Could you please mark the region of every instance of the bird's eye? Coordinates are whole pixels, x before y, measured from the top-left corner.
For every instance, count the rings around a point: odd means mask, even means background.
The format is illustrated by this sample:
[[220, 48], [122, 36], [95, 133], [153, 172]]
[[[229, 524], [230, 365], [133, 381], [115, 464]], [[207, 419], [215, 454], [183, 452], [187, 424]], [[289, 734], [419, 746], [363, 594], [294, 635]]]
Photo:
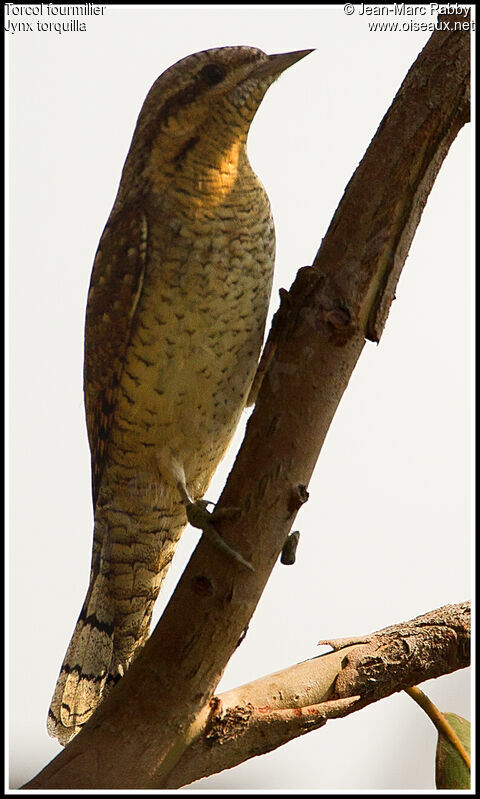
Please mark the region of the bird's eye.
[[203, 81], [208, 85], [212, 86], [217, 84], [221, 82], [224, 78], [226, 74], [225, 69], [221, 66], [215, 63], [211, 63], [204, 66], [200, 72], [200, 76]]

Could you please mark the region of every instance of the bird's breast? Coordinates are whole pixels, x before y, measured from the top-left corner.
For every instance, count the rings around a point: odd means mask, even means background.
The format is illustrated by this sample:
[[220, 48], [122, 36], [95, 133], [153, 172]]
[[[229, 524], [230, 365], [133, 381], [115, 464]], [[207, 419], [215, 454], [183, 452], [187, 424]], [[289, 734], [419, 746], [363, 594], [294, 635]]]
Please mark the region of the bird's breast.
[[244, 405], [255, 371], [261, 347], [273, 275], [275, 241], [273, 225], [268, 200], [247, 194], [244, 205], [223, 206], [193, 219], [181, 218], [169, 244], [165, 247], [165, 230], [149, 218], [147, 265], [142, 293], [136, 312], [120, 387], [116, 426], [126, 452], [134, 453], [132, 457], [165, 448], [179, 454], [188, 480], [201, 482], [202, 467], [209, 479], [230, 440]]

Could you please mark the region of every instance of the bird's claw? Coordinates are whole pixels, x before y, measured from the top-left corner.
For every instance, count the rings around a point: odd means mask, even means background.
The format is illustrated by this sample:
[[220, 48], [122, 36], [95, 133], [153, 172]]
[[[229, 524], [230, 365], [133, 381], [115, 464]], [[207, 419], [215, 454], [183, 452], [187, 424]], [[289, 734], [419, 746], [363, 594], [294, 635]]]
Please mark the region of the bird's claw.
[[235, 517], [239, 514], [240, 508], [230, 508], [214, 509], [212, 513], [207, 510], [207, 506], [214, 503], [205, 500], [198, 500], [186, 502], [186, 510], [187, 518], [191, 525], [201, 530], [217, 547], [250, 570], [254, 571], [252, 564], [226, 543], [215, 528], [214, 522], [222, 519]]

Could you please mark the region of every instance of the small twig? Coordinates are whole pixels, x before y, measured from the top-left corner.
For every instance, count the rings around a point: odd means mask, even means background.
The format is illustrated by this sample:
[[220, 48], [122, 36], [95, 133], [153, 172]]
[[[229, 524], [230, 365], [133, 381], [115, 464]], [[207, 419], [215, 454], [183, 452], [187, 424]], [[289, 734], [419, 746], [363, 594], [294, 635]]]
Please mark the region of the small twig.
[[425, 712], [429, 717], [437, 729], [439, 733], [445, 737], [455, 748], [461, 756], [469, 769], [471, 769], [471, 761], [468, 753], [457, 735], [445, 717], [432, 702], [417, 686], [413, 686], [404, 690]]

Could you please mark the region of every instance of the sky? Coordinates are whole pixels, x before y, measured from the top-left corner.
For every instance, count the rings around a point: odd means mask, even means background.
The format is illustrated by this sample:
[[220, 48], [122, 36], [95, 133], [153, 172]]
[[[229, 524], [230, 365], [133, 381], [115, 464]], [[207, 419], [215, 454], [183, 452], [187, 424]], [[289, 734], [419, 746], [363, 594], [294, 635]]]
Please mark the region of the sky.
[[[185, 55], [212, 47], [245, 44], [273, 53], [312, 48], [316, 51], [287, 71], [268, 92], [252, 125], [248, 145], [250, 160], [270, 196], [277, 236], [277, 255], [269, 321], [278, 304], [278, 288], [290, 286], [299, 267], [311, 264], [344, 190], [406, 74], [432, 33], [413, 29], [413, 17], [387, 17], [404, 25], [400, 31], [372, 31], [360, 5], [100, 6], [105, 13], [90, 17], [41, 16], [7, 16], [7, 300], [8, 570], [8, 749], [11, 789], [25, 783], [61, 750], [47, 735], [44, 723], [56, 678], [87, 589], [92, 533], [89, 456], [83, 406], [83, 329], [87, 293], [94, 253], [113, 202], [140, 106], [156, 76]], [[472, 552], [472, 173], [471, 124], [459, 133], [440, 171], [414, 238], [380, 345], [367, 343], [334, 418], [309, 487], [310, 498], [294, 522], [301, 535], [295, 567], [276, 565], [243, 642], [228, 665], [218, 690], [226, 690], [321, 653], [317, 640], [365, 634], [470, 597]], [[262, 756], [190, 786], [196, 790], [433, 790], [436, 730], [409, 697], [400, 693]], [[470, 718], [470, 672], [466, 670], [421, 685], [440, 709]], [[184, 533], [155, 610], [157, 621], [200, 536], [189, 527]], [[208, 490], [208, 499], [217, 499], [235, 457], [248, 415], [245, 411], [235, 437]], [[49, 28], [57, 20], [86, 22], [86, 30]], [[423, 22], [434, 22], [427, 5]]]

